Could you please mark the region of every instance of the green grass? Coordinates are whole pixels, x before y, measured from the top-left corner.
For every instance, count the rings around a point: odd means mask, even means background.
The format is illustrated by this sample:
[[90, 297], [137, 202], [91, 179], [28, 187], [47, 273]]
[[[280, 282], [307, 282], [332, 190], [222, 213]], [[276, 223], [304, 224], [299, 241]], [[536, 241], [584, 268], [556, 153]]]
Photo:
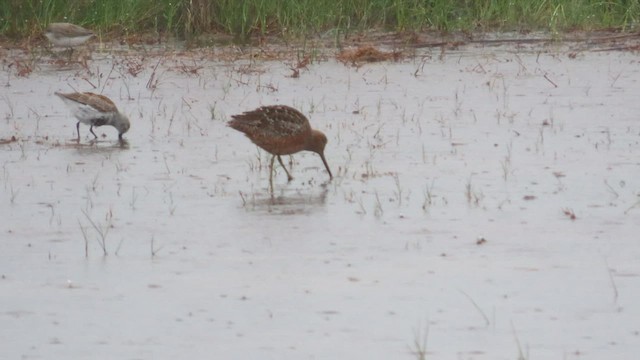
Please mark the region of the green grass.
[[491, 31], [536, 30], [557, 31], [607, 29], [632, 30], [637, 27], [640, 16], [640, 0], [389, 0], [158, 0], [0, 0], [0, 36], [12, 39], [21, 39], [36, 36], [50, 22], [71, 22], [91, 28], [102, 34], [130, 34], [159, 33], [187, 39], [206, 33], [226, 33], [242, 40], [258, 34], [291, 37], [312, 36], [335, 30], [345, 33], [367, 29], [377, 29], [389, 31], [420, 31], [424, 30], [453, 31]]

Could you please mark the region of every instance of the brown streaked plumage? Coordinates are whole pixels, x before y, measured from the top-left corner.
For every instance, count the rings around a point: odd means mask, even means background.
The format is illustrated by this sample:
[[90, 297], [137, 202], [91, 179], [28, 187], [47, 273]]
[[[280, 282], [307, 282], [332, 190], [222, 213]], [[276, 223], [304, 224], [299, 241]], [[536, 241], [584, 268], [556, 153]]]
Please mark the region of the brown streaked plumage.
[[90, 131], [97, 139], [97, 135], [93, 132], [93, 126], [100, 127], [98, 126], [108, 125], [112, 126], [118, 130], [120, 140], [122, 140], [122, 135], [128, 131], [130, 127], [129, 119], [119, 111], [114, 103], [106, 96], [89, 92], [79, 93], [80, 92], [63, 94], [55, 91], [55, 95], [59, 96], [71, 110], [73, 115], [78, 119], [77, 127], [78, 141], [80, 140], [79, 127], [81, 122], [90, 126]]
[[283, 105], [265, 106], [233, 116], [228, 125], [234, 129], [244, 133], [253, 143], [272, 154], [270, 174], [270, 183], [272, 182], [273, 170], [273, 162], [276, 157], [288, 176], [288, 181], [293, 180], [282, 161], [281, 155], [290, 155], [305, 150], [319, 154], [331, 179], [332, 174], [324, 155], [324, 150], [327, 143], [327, 138], [322, 132], [312, 129], [307, 118], [299, 111], [291, 107]]
[[74, 47], [82, 44], [94, 36], [93, 32], [80, 26], [69, 23], [51, 23], [45, 30], [44, 34], [52, 44], [62, 47]]

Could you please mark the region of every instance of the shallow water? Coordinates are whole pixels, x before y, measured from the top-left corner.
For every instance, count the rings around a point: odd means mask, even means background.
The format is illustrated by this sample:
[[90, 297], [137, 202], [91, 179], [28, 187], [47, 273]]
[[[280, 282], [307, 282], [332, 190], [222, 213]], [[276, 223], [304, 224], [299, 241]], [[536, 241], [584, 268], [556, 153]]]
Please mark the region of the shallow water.
[[[198, 52], [114, 53], [96, 51], [86, 65], [59, 66], [43, 59], [28, 77], [16, 77], [16, 68], [3, 65], [6, 82], [2, 97], [0, 203], [0, 264], [2, 353], [9, 358], [168, 358], [290, 359], [417, 358], [425, 346], [428, 358], [498, 359], [529, 358], [629, 359], [640, 341], [639, 275], [640, 147], [638, 59], [634, 53], [577, 51], [562, 45], [524, 47], [468, 47], [446, 52], [425, 50], [401, 61], [349, 66], [328, 58], [301, 70], [299, 78], [291, 77], [294, 59], [227, 61]], [[273, 195], [268, 191], [268, 156], [225, 124], [231, 115], [267, 104], [288, 104], [301, 110], [330, 139], [325, 153], [335, 177], [331, 182], [318, 155], [304, 152], [292, 157], [292, 183], [277, 166]], [[75, 143], [76, 122], [53, 91], [94, 91], [110, 97], [133, 122], [123, 145], [112, 127], [96, 128], [97, 142], [81, 124], [81, 144]]]

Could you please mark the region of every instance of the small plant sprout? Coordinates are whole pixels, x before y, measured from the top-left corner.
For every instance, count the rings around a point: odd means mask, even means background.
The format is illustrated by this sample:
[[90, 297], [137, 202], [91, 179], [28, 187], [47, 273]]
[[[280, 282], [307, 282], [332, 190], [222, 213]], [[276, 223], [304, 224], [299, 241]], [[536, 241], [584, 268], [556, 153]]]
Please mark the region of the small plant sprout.
[[19, 189], [17, 190], [16, 191], [11, 183], [10, 186], [10, 193], [11, 193], [10, 197], [10, 201], [11, 205], [14, 205], [17, 197], [20, 191]]
[[37, 136], [39, 131], [40, 126], [40, 122], [42, 118], [42, 116], [35, 110], [30, 107], [29, 108], [29, 112], [33, 114], [35, 116], [36, 120], [36, 124], [34, 134], [34, 136]]
[[611, 193], [614, 198], [615, 199], [619, 198], [619, 193], [608, 183], [607, 179], [604, 179], [604, 184], [605, 184], [607, 188]]
[[558, 88], [558, 85], [549, 77], [547, 73], [546, 74], [545, 72], [544, 77], [554, 88]]
[[413, 343], [410, 347], [410, 353], [414, 356], [416, 360], [426, 360], [429, 329], [428, 324], [423, 331], [422, 327], [414, 328], [413, 333]]
[[472, 183], [472, 176], [470, 176], [465, 187], [465, 196], [469, 204], [473, 204], [477, 206], [478, 206], [482, 198], [482, 193], [479, 193], [473, 188]]
[[97, 172], [93, 179], [92, 183], [91, 184], [91, 190], [95, 193], [97, 190], [98, 185], [98, 181], [100, 178], [100, 172]]
[[514, 336], [518, 351], [518, 355], [517, 360], [527, 360], [529, 359], [528, 355], [528, 351], [527, 350], [527, 355], [526, 357], [524, 353], [516, 330], [512, 322], [511, 324], [512, 330]]
[[132, 210], [135, 210], [136, 208], [136, 204], [138, 197], [135, 186], [133, 187], [132, 188], [132, 195], [129, 204]]
[[17, 142], [21, 152], [20, 160], [26, 160], [27, 158], [26, 150], [26, 146], [25, 141], [24, 141]]
[[611, 77], [612, 81], [610, 85], [612, 88], [616, 85], [615, 84], [621, 76], [623, 72], [621, 71], [616, 74], [613, 74], [609, 77]]
[[429, 55], [425, 55], [427, 56], [423, 56], [420, 63], [413, 74], [414, 77], [418, 77], [420, 74], [421, 76], [424, 71], [424, 66], [426, 65], [427, 61], [431, 59], [431, 56]]
[[119, 256], [119, 253], [124, 242], [124, 238], [121, 238], [116, 249], [115, 254], [117, 256]]
[[[103, 251], [103, 255], [108, 256], [107, 245], [106, 243], [109, 230], [112, 226], [112, 212], [110, 211], [107, 212], [105, 218], [106, 221], [104, 225], [98, 224], [95, 222], [93, 220], [85, 210], [82, 210], [82, 212], [91, 225], [98, 235], [97, 240], [99, 244]], [[85, 241], [85, 254], [88, 258], [88, 239], [87, 234], [85, 229], [79, 221], [81, 231]]]
[[399, 176], [395, 173], [393, 177], [396, 189], [394, 192], [394, 196], [397, 202], [399, 207], [402, 205], [403, 190], [400, 184]]
[[[460, 293], [464, 295], [471, 303], [478, 312], [482, 317], [484, 319], [485, 327], [488, 327], [490, 324], [489, 318], [487, 316], [473, 299], [472, 297], [465, 292], [461, 290], [460, 289]], [[476, 244], [482, 244], [477, 241]]]
[[8, 96], [5, 96], [4, 99], [7, 106], [6, 110], [7, 109], [8, 110], [5, 114], [5, 120], [7, 120], [7, 121], [14, 118], [14, 116], [15, 116], [13, 103], [11, 101]]
[[626, 215], [627, 214], [632, 210], [635, 208], [640, 207], [640, 196], [639, 198], [635, 203], [625, 210], [624, 214]]
[[51, 213], [49, 221], [50, 226], [52, 225], [55, 217], [55, 208], [53, 203], [44, 203], [45, 206], [51, 209]]
[[507, 144], [507, 154], [504, 159], [505, 160], [501, 161], [501, 165], [503, 173], [503, 177], [504, 181], [508, 181], [508, 177], [511, 172], [512, 158], [512, 143]]
[[543, 150], [544, 140], [544, 127], [540, 127], [538, 132], [538, 136], [535, 145], [536, 153], [541, 153], [539, 152]]
[[247, 203], [247, 201], [243, 192], [241, 191], [239, 191], [239, 194], [241, 198], [242, 202], [242, 206], [245, 207], [246, 207]]
[[423, 211], [428, 212], [429, 209], [433, 203], [433, 189], [435, 181], [436, 180], [432, 180], [431, 184], [426, 186], [425, 187], [423, 194], [424, 194], [424, 199], [422, 207]]
[[374, 194], [375, 196], [375, 201], [374, 214], [376, 218], [380, 218], [384, 213], [379, 196], [377, 191], [376, 190]]
[[563, 172], [557, 171], [555, 172], [553, 172], [553, 174], [557, 181], [557, 192], [561, 192], [565, 190], [567, 188], [566, 187], [562, 181], [562, 178], [566, 176]]
[[164, 161], [165, 169], [168, 176], [169, 174], [170, 176], [171, 172], [167, 159], [167, 154], [165, 153], [163, 153], [163, 163]]
[[177, 207], [178, 206], [174, 203], [173, 194], [174, 193], [170, 192], [168, 193], [169, 201], [169, 205], [168, 203], [169, 209], [169, 213], [172, 217], [175, 213], [175, 211]]
[[509, 159], [505, 157], [506, 158], [502, 161], [501, 162], [501, 166], [503, 174], [503, 177], [504, 181], [507, 181], [509, 173], [510, 173], [510, 164], [511, 166]]
[[619, 294], [617, 286], [615, 282], [614, 276], [615, 270], [610, 267], [608, 262], [605, 257], [605, 259], [604, 259], [612, 289], [613, 293], [613, 298], [614, 304], [618, 305], [618, 298]]
[[153, 69], [153, 70], [146, 84], [146, 88], [151, 90], [151, 94], [153, 95], [153, 94], [158, 87], [159, 83], [159, 75], [157, 74], [157, 70], [164, 58], [160, 58]]
[[153, 258], [157, 255], [160, 250], [162, 250], [163, 246], [157, 247], [156, 249], [155, 242], [155, 236], [152, 235], [151, 239], [150, 244], [151, 257]]
[[[148, 117], [151, 123], [151, 134], [155, 134], [156, 126], [156, 116], [154, 112], [152, 112]], [[139, 115], [140, 118], [143, 118], [143, 116], [141, 112]]]
[[460, 94], [459, 96], [459, 91], [457, 88], [454, 95], [454, 109], [453, 113], [455, 118], [458, 119], [461, 113], [462, 109], [462, 102]]
[[82, 224], [79, 219], [78, 222], [78, 224], [80, 228], [84, 241], [84, 245], [85, 257], [88, 258], [88, 244], [89, 242], [87, 233], [85, 227], [84, 228]]
[[216, 112], [216, 108], [217, 102], [214, 102], [214, 104], [209, 106], [209, 111], [211, 116], [211, 120], [215, 120], [217, 119]]
[[367, 212], [363, 203], [363, 198], [361, 197], [356, 197], [355, 199], [359, 206], [360, 210], [360, 211], [356, 213], [359, 213], [361, 215], [366, 215], [367, 213]]

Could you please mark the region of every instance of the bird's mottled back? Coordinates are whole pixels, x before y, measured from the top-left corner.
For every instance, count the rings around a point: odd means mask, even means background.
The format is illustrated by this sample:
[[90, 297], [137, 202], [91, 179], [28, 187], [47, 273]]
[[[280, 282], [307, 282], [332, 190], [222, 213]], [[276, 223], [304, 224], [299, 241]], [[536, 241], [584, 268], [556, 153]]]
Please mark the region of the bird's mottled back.
[[55, 94], [61, 98], [66, 99], [85, 105], [90, 106], [101, 112], [105, 113], [114, 112], [118, 112], [116, 105], [106, 96], [89, 92], [79, 93], [80, 92], [72, 93], [67, 93], [67, 94], [56, 92]]
[[76, 37], [93, 35], [92, 31], [77, 25], [69, 23], [50, 23], [47, 27], [45, 31], [47, 33], [52, 33], [59, 37]]
[[250, 137], [255, 136], [274, 138], [296, 136], [310, 131], [310, 125], [308, 119], [299, 111], [291, 107], [283, 105], [276, 105], [272, 106], [265, 106], [237, 115], [233, 115], [231, 121], [229, 121], [229, 126], [246, 134]]

